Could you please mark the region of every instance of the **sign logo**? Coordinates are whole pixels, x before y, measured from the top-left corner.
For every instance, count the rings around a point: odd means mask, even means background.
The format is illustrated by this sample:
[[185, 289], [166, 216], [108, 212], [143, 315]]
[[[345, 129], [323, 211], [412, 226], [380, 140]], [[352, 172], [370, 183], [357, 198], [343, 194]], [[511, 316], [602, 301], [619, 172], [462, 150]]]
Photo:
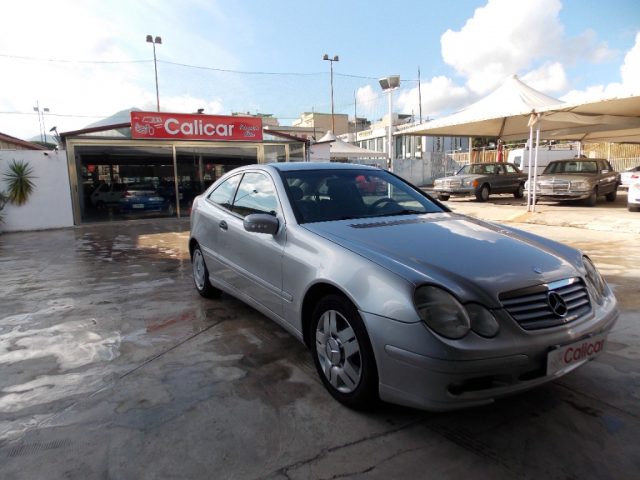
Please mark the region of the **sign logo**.
[[175, 139], [198, 140], [227, 141], [250, 141], [259, 142], [263, 140], [262, 128], [262, 119], [258, 117], [222, 116], [194, 114], [183, 114], [159, 112], [131, 112], [131, 134], [133, 139]]
[[554, 291], [550, 291], [547, 295], [547, 302], [551, 310], [556, 316], [561, 318], [565, 317], [568, 313], [568, 307], [565, 301], [558, 293]]

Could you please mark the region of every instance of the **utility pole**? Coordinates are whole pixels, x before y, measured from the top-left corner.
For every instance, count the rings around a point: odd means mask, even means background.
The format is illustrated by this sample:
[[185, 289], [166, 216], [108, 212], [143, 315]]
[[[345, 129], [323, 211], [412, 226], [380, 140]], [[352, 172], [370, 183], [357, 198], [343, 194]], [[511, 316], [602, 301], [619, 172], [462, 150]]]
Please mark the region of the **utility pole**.
[[420, 68], [418, 65], [418, 85], [419, 105], [419, 122], [421, 125], [422, 121], [422, 110], [421, 91], [421, 83]]

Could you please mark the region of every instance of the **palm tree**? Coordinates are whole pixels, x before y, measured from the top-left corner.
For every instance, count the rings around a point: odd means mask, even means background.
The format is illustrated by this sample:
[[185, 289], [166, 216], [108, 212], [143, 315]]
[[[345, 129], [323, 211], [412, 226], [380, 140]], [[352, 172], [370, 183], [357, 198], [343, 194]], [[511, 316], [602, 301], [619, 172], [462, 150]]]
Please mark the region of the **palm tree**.
[[7, 197], [8, 201], [16, 205], [24, 205], [33, 191], [35, 185], [32, 180], [33, 168], [26, 162], [21, 162], [14, 160], [9, 165], [9, 171], [4, 174], [4, 178], [8, 186]]

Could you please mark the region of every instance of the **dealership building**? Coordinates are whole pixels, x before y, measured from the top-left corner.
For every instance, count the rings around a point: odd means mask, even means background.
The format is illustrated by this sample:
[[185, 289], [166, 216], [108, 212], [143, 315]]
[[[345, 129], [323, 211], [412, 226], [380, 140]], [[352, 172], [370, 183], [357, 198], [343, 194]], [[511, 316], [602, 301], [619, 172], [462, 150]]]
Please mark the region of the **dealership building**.
[[237, 115], [230, 116], [131, 111], [129, 122], [90, 128], [60, 134], [67, 156], [71, 190], [74, 224], [96, 221], [161, 216], [187, 217], [193, 198], [226, 172], [241, 165], [306, 160], [306, 141], [292, 137], [277, 137], [266, 129], [261, 116]]

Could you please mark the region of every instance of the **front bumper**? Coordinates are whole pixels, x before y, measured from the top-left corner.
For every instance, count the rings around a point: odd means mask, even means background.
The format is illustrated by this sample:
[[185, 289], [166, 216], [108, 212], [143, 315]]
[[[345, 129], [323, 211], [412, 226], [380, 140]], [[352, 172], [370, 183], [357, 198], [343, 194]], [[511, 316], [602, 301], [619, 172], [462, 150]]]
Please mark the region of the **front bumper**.
[[547, 375], [547, 355], [553, 348], [591, 337], [608, 333], [618, 318], [617, 301], [611, 295], [602, 307], [596, 305], [588, 315], [568, 325], [533, 332], [521, 330], [506, 312], [500, 311], [498, 319], [502, 327], [500, 334], [493, 339], [480, 338], [471, 332], [462, 340], [448, 341], [445, 349], [434, 349], [434, 342], [443, 343], [422, 322], [407, 324], [364, 312], [360, 312], [367, 327], [376, 358], [379, 377], [379, 393], [382, 400], [418, 408], [436, 411], [445, 411], [492, 403], [497, 398], [530, 389], [563, 376], [583, 363], [579, 363]]
[[[580, 200], [587, 199], [591, 195], [590, 191], [569, 192], [555, 193], [546, 193], [542, 191], [537, 191], [535, 195], [537, 199], [554, 200], [562, 201], [567, 200]], [[525, 190], [524, 194], [528, 196], [528, 192], [529, 191]]]
[[475, 187], [471, 186], [465, 187], [462, 186], [458, 187], [434, 187], [435, 194], [441, 194], [453, 196], [460, 196], [471, 195], [475, 194]]

